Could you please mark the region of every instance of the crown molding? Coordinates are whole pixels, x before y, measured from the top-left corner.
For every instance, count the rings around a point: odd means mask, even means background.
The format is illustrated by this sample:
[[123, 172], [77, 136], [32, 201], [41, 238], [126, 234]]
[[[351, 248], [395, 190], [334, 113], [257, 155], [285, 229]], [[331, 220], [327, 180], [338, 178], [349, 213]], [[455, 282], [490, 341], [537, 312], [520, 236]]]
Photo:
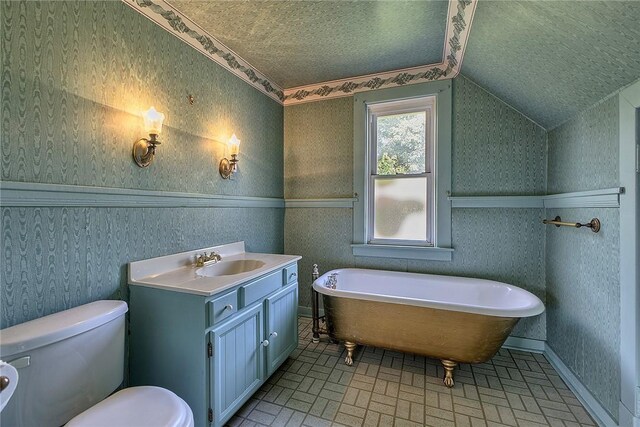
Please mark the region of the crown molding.
[[451, 79], [459, 74], [476, 6], [478, 0], [449, 0], [445, 44], [443, 50], [443, 61], [439, 63], [355, 77], [308, 85], [284, 90], [284, 106], [339, 97], [350, 96], [355, 93], [390, 87], [421, 83], [438, 80]]
[[478, 0], [449, 0], [445, 41], [443, 49], [443, 60], [439, 63], [324, 82], [287, 89], [283, 89], [232, 50], [178, 10], [165, 0], [120, 0], [164, 29], [177, 37], [244, 81], [285, 106], [290, 105], [339, 97], [350, 96], [355, 93], [378, 89], [454, 78], [459, 74], [473, 18]]

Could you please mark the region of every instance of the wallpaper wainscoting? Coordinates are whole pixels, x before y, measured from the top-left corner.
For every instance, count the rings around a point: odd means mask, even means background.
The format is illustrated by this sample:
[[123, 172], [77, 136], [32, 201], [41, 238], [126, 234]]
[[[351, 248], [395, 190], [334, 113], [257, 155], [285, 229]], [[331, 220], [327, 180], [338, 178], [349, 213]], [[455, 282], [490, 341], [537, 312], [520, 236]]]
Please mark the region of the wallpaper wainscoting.
[[[333, 269], [350, 267], [449, 275], [478, 278], [500, 281], [521, 287], [535, 294], [544, 301], [545, 297], [544, 256], [544, 226], [541, 222], [544, 216], [544, 209], [453, 209], [452, 214], [452, 239], [455, 250], [452, 262], [446, 262], [367, 257], [354, 257], [351, 250], [352, 234], [352, 209], [327, 209], [299, 208], [287, 210], [285, 217], [285, 252], [300, 254], [304, 257], [299, 263], [299, 298], [301, 306], [310, 306], [310, 295], [312, 264], [319, 264], [321, 274]], [[532, 318], [521, 319], [512, 333], [513, 336], [542, 340], [546, 338], [545, 314]]]
[[272, 253], [283, 253], [283, 209], [272, 208], [2, 208], [2, 281], [0, 329], [102, 298], [128, 300], [127, 267], [128, 262], [210, 246], [244, 240], [248, 251]]
[[[0, 2], [2, 77], [2, 117], [0, 132], [1, 177], [3, 181], [107, 187], [126, 189], [283, 198], [283, 107], [200, 54], [123, 3], [111, 1], [79, 2], [15, 2]], [[80, 208], [62, 207], [24, 208], [4, 206], [2, 210], [2, 280], [0, 328], [6, 327], [101, 298], [127, 299], [127, 262], [245, 239], [249, 251], [282, 253], [284, 208]], [[140, 112], [152, 105], [167, 115], [154, 162], [147, 170], [136, 167], [131, 156], [133, 141], [145, 136]], [[218, 163], [225, 154], [226, 140], [234, 131], [242, 141], [239, 170], [232, 181], [223, 180], [218, 173]], [[193, 106], [186, 99], [190, 93], [196, 97]]]
[[[603, 225], [598, 234], [562, 227], [558, 229], [551, 227], [546, 231], [547, 305], [549, 324], [547, 333], [550, 346], [612, 416], [617, 420], [620, 397], [620, 289], [619, 266], [619, 209], [585, 208], [581, 209], [546, 209], [548, 219], [560, 215], [564, 220], [585, 222], [597, 216]], [[549, 192], [591, 190], [619, 186], [619, 117], [618, 96], [616, 95], [599, 103], [549, 133]]]
[[547, 217], [560, 216], [569, 220], [577, 220], [598, 217], [603, 225], [598, 234], [583, 230], [578, 230], [567, 227], [547, 227], [546, 238], [548, 344], [616, 420], [620, 395], [620, 296], [619, 273], [619, 209], [584, 209], [547, 209]]
[[[464, 276], [497, 280], [523, 287], [545, 300], [543, 209], [454, 209], [452, 215], [453, 262], [442, 262], [366, 257], [354, 257], [350, 246], [353, 238], [352, 209], [310, 208], [286, 209], [285, 220], [285, 252], [303, 255], [300, 264], [300, 305], [310, 306], [311, 264], [319, 263], [322, 273], [335, 268], [356, 267]], [[456, 194], [544, 194], [546, 170], [546, 134], [544, 130], [464, 77], [454, 79], [453, 105], [452, 192]], [[344, 98], [285, 107], [285, 195], [299, 199], [323, 197], [348, 197], [353, 179], [353, 98]], [[535, 318], [522, 320], [513, 332], [515, 336], [544, 340], [546, 336], [545, 314]], [[318, 170], [312, 178], [304, 174]], [[336, 162], [342, 156], [346, 160]]]

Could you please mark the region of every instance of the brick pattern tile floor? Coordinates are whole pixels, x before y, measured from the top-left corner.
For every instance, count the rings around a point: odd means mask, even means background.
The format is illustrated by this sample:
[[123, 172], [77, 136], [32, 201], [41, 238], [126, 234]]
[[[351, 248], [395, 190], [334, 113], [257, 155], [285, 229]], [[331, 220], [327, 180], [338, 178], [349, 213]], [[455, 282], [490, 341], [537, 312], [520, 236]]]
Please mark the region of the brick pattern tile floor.
[[311, 342], [311, 320], [302, 316], [299, 320], [299, 345], [292, 355], [268, 381], [229, 421], [230, 426], [361, 426], [424, 426], [443, 427], [510, 426], [525, 427], [544, 426], [561, 427], [592, 426], [596, 424], [543, 355], [503, 349], [487, 363], [475, 365], [461, 365], [455, 372], [455, 387], [449, 390], [442, 384], [443, 370], [439, 361], [418, 356], [370, 347], [357, 347], [353, 366], [344, 365], [345, 347], [330, 343], [325, 336], [318, 345]]

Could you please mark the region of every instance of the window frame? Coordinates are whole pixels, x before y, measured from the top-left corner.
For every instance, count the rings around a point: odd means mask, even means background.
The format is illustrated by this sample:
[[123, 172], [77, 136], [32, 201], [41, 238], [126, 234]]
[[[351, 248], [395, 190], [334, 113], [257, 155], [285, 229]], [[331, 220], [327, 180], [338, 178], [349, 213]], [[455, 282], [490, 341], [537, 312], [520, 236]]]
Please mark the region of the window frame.
[[[367, 184], [367, 204], [366, 217], [367, 227], [365, 241], [369, 244], [417, 246], [422, 247], [433, 247], [435, 239], [435, 198], [434, 167], [436, 126], [434, 122], [437, 99], [432, 95], [399, 100], [377, 102], [367, 104], [367, 155], [368, 163], [366, 167], [368, 171]], [[426, 191], [425, 198], [427, 203], [426, 222], [426, 235], [425, 240], [407, 239], [393, 239], [375, 238], [374, 230], [375, 226], [375, 182], [379, 179], [406, 179], [409, 178], [426, 178]], [[424, 171], [420, 173], [414, 173], [390, 175], [379, 175], [377, 171], [378, 141], [377, 122], [379, 117], [406, 114], [416, 112], [425, 112], [425, 146]]]
[[[446, 80], [359, 93], [354, 96], [354, 190], [357, 198], [353, 210], [353, 237], [352, 250], [354, 256], [367, 256], [448, 261], [452, 259], [451, 236], [451, 205], [448, 199], [451, 186], [451, 147], [452, 113], [452, 81]], [[370, 191], [370, 178], [374, 153], [370, 146], [368, 137], [371, 130], [369, 120], [369, 108], [376, 104], [407, 100], [435, 96], [435, 129], [431, 130], [435, 133], [431, 174], [434, 181], [433, 207], [434, 223], [431, 245], [416, 245], [416, 241], [392, 241], [386, 238], [383, 243], [376, 240], [368, 241], [370, 235], [369, 224], [369, 210], [371, 202]]]

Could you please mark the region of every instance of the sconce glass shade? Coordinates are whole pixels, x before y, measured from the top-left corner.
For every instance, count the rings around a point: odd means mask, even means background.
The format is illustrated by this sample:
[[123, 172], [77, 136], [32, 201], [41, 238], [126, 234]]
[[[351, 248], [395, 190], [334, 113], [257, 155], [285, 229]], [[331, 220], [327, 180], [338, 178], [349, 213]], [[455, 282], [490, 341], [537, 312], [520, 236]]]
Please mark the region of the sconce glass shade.
[[228, 145], [231, 159], [223, 158], [220, 162], [219, 171], [223, 179], [230, 179], [233, 174], [238, 171], [238, 158], [240, 141], [234, 133], [230, 139], [229, 138]]
[[155, 110], [153, 106], [150, 109], [143, 113], [144, 123], [145, 128], [148, 134], [153, 135], [158, 135], [161, 133], [163, 121], [166, 115]]
[[239, 146], [241, 141], [236, 137], [235, 133], [234, 133], [229, 140], [228, 143], [229, 148], [231, 157], [232, 156], [237, 156], [239, 153]]
[[160, 142], [157, 138], [161, 132], [163, 122], [165, 115], [157, 111], [152, 106], [150, 109], [143, 113], [144, 124], [146, 132], [149, 134], [149, 138], [141, 138], [134, 143], [132, 152], [135, 163], [140, 167], [145, 168], [149, 166], [153, 160], [156, 150], [156, 146], [160, 144]]

